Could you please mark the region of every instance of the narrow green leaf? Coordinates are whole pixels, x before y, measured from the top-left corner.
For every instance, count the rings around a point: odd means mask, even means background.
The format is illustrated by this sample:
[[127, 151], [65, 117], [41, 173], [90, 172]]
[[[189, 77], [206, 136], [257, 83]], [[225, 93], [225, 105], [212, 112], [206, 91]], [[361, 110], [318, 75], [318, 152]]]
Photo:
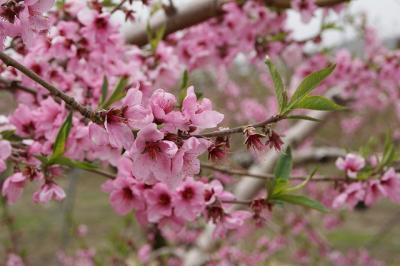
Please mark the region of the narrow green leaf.
[[189, 79], [189, 75], [187, 70], [185, 70], [182, 75], [182, 77], [179, 90], [179, 95], [178, 100], [179, 106], [182, 106], [182, 103], [187, 94], [187, 90]]
[[22, 138], [15, 134], [15, 130], [3, 130], [5, 131], [1, 131], [0, 134], [1, 138], [0, 139], [2, 139], [10, 141], [20, 141], [24, 140]]
[[384, 147], [383, 156], [382, 160], [380, 164], [381, 167], [388, 165], [393, 162], [396, 156], [396, 154], [395, 147], [390, 134], [388, 133], [385, 138], [385, 142]]
[[287, 192], [290, 192], [298, 190], [302, 188], [310, 181], [317, 171], [317, 169], [315, 169], [304, 181], [299, 184], [292, 187], [286, 189]]
[[166, 25], [164, 24], [157, 29], [155, 30], [151, 28], [150, 24], [148, 24], [147, 27], [147, 36], [150, 44], [151, 50], [154, 53], [157, 49], [158, 45], [163, 38], [165, 34], [166, 29]]
[[62, 125], [59, 130], [53, 146], [53, 153], [50, 158], [56, 158], [63, 155], [65, 151], [65, 144], [67, 140], [70, 130], [72, 126], [72, 112], [70, 112]]
[[302, 115], [290, 115], [285, 117], [287, 118], [285, 119], [296, 120], [306, 120], [316, 122], [321, 122], [321, 120], [313, 117]]
[[289, 179], [292, 167], [292, 156], [290, 147], [287, 147], [286, 151], [280, 155], [279, 159], [275, 168], [274, 174], [276, 179]]
[[106, 76], [104, 76], [102, 85], [101, 90], [102, 92], [100, 100], [100, 106], [106, 101], [108, 94], [108, 80]]
[[114, 89], [112, 94], [108, 100], [104, 102], [101, 106], [104, 109], [106, 109], [119, 100], [120, 100], [125, 96], [126, 92], [125, 90], [128, 84], [128, 78], [126, 77], [122, 77], [124, 78], [121, 78]]
[[296, 90], [291, 98], [291, 100], [288, 107], [288, 110], [291, 110], [294, 105], [295, 105], [305, 97], [312, 91], [326, 78], [332, 73], [336, 66], [337, 65], [332, 65], [328, 67], [316, 72], [312, 73], [306, 77], [305, 77]]
[[279, 107], [279, 111], [282, 112], [285, 108], [287, 104], [287, 94], [285, 89], [284, 86], [281, 75], [280, 75], [275, 66], [272, 62], [269, 57], [266, 57], [265, 62], [269, 69], [270, 74], [274, 84], [275, 90], [275, 92], [277, 99]]
[[291, 109], [307, 109], [314, 110], [329, 111], [342, 110], [345, 108], [344, 107], [337, 104], [331, 100], [327, 98], [320, 96], [306, 96], [299, 101], [295, 104], [293, 105]]
[[87, 170], [92, 170], [97, 168], [97, 166], [88, 162], [74, 160], [63, 156], [59, 156], [61, 157], [56, 158], [51, 161], [51, 164], [55, 164], [64, 165], [69, 167], [82, 169]]
[[287, 194], [281, 194], [274, 198], [274, 200], [282, 201], [287, 202], [293, 204], [299, 205], [317, 210], [323, 212], [327, 212], [328, 210], [324, 205], [319, 202], [309, 198], [301, 195]]

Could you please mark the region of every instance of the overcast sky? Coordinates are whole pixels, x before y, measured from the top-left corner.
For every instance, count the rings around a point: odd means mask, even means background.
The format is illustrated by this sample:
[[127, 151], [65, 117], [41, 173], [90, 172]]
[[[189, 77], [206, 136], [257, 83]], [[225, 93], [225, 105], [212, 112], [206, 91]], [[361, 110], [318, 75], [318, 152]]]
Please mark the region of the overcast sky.
[[[352, 0], [349, 6], [349, 10], [351, 14], [357, 14], [363, 12], [367, 14], [369, 20], [369, 24], [373, 25], [378, 30], [379, 36], [383, 38], [400, 37], [400, 0]], [[298, 13], [294, 11], [289, 11], [290, 14], [288, 22], [290, 28], [294, 29], [296, 38], [301, 39], [311, 36], [318, 32], [322, 14], [321, 12], [308, 24], [304, 24], [300, 21], [300, 17]], [[327, 32], [324, 36], [324, 43], [328, 43], [332, 45], [355, 38], [355, 32], [348, 29], [344, 31], [346, 32], [332, 31]], [[335, 16], [336, 20], [342, 18]]]
[[[381, 38], [400, 37], [400, 0], [352, 0], [349, 5], [349, 10], [351, 14], [357, 14], [362, 12], [366, 13], [369, 19], [369, 23], [373, 25], [377, 28], [379, 34]], [[289, 12], [288, 26], [294, 30], [295, 37], [300, 40], [314, 35], [318, 32], [322, 14], [320, 11], [311, 22], [307, 24], [303, 24], [298, 13], [293, 10]], [[343, 42], [350, 41], [356, 37], [356, 33], [347, 28], [344, 32], [332, 31], [327, 32], [323, 37], [324, 44], [333, 45], [331, 46], [337, 45]], [[178, 5], [180, 3], [194, 1], [203, 1], [201, 0], [173, 0]], [[334, 16], [335, 21], [342, 19], [340, 17]], [[139, 12], [146, 16], [146, 12]], [[140, 5], [138, 1], [133, 3]], [[124, 19], [121, 16], [120, 19]]]

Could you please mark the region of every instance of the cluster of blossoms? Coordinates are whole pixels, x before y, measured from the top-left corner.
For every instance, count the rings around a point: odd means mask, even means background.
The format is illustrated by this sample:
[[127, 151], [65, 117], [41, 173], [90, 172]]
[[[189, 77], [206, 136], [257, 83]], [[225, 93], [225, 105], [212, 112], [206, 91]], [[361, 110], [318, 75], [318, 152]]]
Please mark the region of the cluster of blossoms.
[[46, 31], [50, 24], [48, 19], [44, 15], [44, 13], [50, 10], [54, 3], [54, 0], [25, 0], [21, 1], [15, 0], [2, 0], [0, 3], [0, 17], [2, 18], [0, 21], [0, 43], [2, 50], [6, 36], [13, 37], [21, 36], [26, 45], [32, 45], [36, 36]]
[[[394, 168], [389, 168], [377, 179], [372, 178], [365, 181], [357, 181], [357, 174], [365, 167], [366, 163], [364, 158], [355, 154], [347, 154], [345, 158], [339, 158], [336, 163], [338, 169], [345, 171], [347, 176], [352, 179], [353, 182], [344, 186], [340, 195], [335, 198], [332, 204], [332, 208], [339, 208], [345, 206], [353, 208], [360, 202], [364, 203], [366, 206], [370, 206], [378, 200], [379, 198], [384, 197], [388, 198], [395, 203], [400, 203], [400, 174], [397, 173]], [[371, 160], [371, 165], [376, 166], [376, 158]]]
[[[399, 54], [385, 49], [375, 39], [372, 31], [366, 30], [366, 59], [353, 59], [348, 51], [339, 51], [333, 59], [322, 53], [307, 56], [303, 52], [303, 43], [293, 40], [286, 26], [287, 13], [271, 11], [259, 1], [245, 1], [244, 5], [233, 2], [223, 5], [221, 15], [214, 19], [169, 36], [152, 51], [146, 51], [135, 46], [124, 45], [116, 24], [111, 23], [111, 17], [98, 2], [67, 1], [60, 10], [49, 14], [54, 22], [47, 36], [39, 35], [33, 44], [32, 37], [49, 26], [41, 15], [51, 7], [52, 1], [38, 0], [34, 1], [2, 1], [0, 36], [22, 37], [25, 46], [15, 37], [11, 44], [16, 58], [29, 68], [83, 105], [97, 109], [102, 123], [88, 121], [79, 115], [73, 117], [64, 156], [77, 161], [98, 161], [117, 167], [116, 179], [107, 181], [101, 188], [108, 194], [112, 206], [119, 215], [135, 214], [140, 224], [146, 227], [156, 223], [167, 240], [184, 244], [193, 243], [199, 235], [198, 229], [188, 229], [185, 225], [202, 217], [215, 224], [214, 237], [225, 237], [232, 245], [221, 246], [210, 259], [210, 265], [229, 265], [244, 261], [248, 265], [256, 265], [284, 248], [290, 236], [276, 238], [271, 240], [260, 238], [253, 252], [244, 252], [232, 244], [243, 237], [254, 235], [259, 225], [271, 219], [271, 210], [264, 197], [253, 200], [247, 205], [251, 211], [231, 209], [237, 198], [226, 190], [224, 182], [200, 177], [200, 156], [207, 154], [213, 160], [227, 158], [230, 137], [205, 138], [201, 135], [203, 130], [217, 127], [225, 116], [213, 110], [211, 99], [197, 97], [193, 87], [188, 87], [185, 99], [179, 100], [167, 90], [174, 87], [183, 69], [190, 70], [218, 66], [217, 78], [222, 87], [228, 110], [242, 109], [235, 120], [261, 121], [278, 108], [269, 95], [263, 105], [259, 103], [228, 78], [227, 70], [239, 55], [243, 55], [259, 69], [258, 59], [267, 53], [274, 57], [281, 56], [288, 66], [293, 68], [295, 81], [333, 62], [337, 63], [337, 70], [318, 90], [323, 93], [331, 86], [341, 87], [340, 95], [356, 110], [362, 110], [365, 106], [384, 107], [398, 99], [397, 87]], [[14, 164], [14, 172], [4, 180], [0, 190], [9, 203], [16, 203], [28, 182], [35, 181], [40, 186], [33, 196], [34, 202], [41, 203], [65, 199], [66, 193], [56, 182], [65, 171], [60, 165], [45, 166], [42, 159], [51, 155], [57, 134], [67, 116], [69, 106], [50, 97], [47, 91], [13, 69], [4, 67], [2, 71], [6, 78], [20, 80], [21, 84], [35, 90], [34, 94], [24, 91], [16, 92], [19, 105], [6, 124], [23, 141], [16, 143], [0, 139], [0, 173], [6, 171], [6, 159]], [[342, 186], [339, 194], [334, 190], [323, 193], [322, 200], [325, 205], [337, 208], [347, 205], [353, 208], [359, 201], [370, 205], [380, 197], [388, 197], [396, 203], [400, 202], [400, 177], [391, 167], [377, 179], [358, 180], [357, 176], [366, 166], [365, 160], [357, 155], [349, 154], [337, 161], [337, 167], [342, 170], [350, 181]], [[300, 215], [288, 216], [284, 219], [294, 236], [304, 234], [320, 252], [338, 265], [351, 265], [354, 261], [368, 265], [380, 264], [365, 264], [369, 257], [363, 253], [357, 261], [352, 256], [335, 253]], [[257, 151], [265, 151], [267, 147], [280, 151], [283, 142], [279, 135], [270, 128], [263, 128], [261, 134], [251, 125], [243, 130], [246, 146]], [[120, 77], [129, 77], [130, 83], [123, 88], [124, 95], [105, 109], [102, 105], [103, 87], [106, 80], [109, 84], [107, 92], [118, 83]], [[61, 254], [60, 258], [65, 265], [92, 264], [95, 256], [94, 249], [86, 248], [79, 251], [74, 258]], [[292, 6], [301, 13], [303, 20], [308, 21], [314, 14], [316, 6], [313, 0], [292, 0]], [[300, 248], [294, 255], [294, 260], [306, 265], [310, 263], [312, 255]], [[339, 223], [335, 217], [324, 217], [325, 227], [333, 227]], [[379, 97], [371, 97], [376, 94], [378, 80], [386, 83]], [[21, 259], [14, 254], [9, 254], [10, 264], [22, 264]], [[231, 99], [240, 99], [239, 106]], [[149, 258], [144, 254], [143, 263]], [[249, 223], [250, 217], [257, 223]], [[264, 83], [271, 85], [270, 78]], [[152, 249], [146, 246], [145, 253]]]

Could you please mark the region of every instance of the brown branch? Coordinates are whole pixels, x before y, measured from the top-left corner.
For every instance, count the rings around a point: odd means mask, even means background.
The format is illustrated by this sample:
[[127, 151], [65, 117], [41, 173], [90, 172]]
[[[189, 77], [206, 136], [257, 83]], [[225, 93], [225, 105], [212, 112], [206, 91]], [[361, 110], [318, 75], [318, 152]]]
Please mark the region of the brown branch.
[[42, 86], [47, 90], [55, 97], [60, 99], [70, 106], [73, 110], [77, 110], [80, 113], [85, 117], [97, 123], [101, 123], [102, 119], [99, 113], [93, 111], [88, 107], [82, 105], [75, 101], [75, 99], [62, 92], [52, 85], [43, 79], [41, 77], [31, 70], [18, 62], [3, 52], [0, 52], [0, 58], [7, 66], [11, 66], [17, 69], [34, 81]]
[[[291, 8], [291, 0], [264, 0], [266, 5], [274, 8], [281, 9], [286, 9]], [[349, 0], [316, 0], [315, 3], [317, 6], [322, 7], [328, 7], [333, 6], [344, 3], [349, 2], [351, 1]]]
[[116, 178], [116, 174], [111, 173], [103, 171], [104, 170], [94, 169], [84, 169], [85, 171], [97, 174], [98, 175], [100, 175], [110, 179], [114, 179]]
[[1, 77], [0, 76], [1, 89], [7, 90], [11, 92], [15, 92], [15, 90], [20, 90], [28, 93], [32, 95], [36, 95], [36, 91], [33, 89], [20, 84], [20, 82], [15, 80], [8, 80]]
[[[272, 180], [274, 177], [274, 175], [270, 173], [264, 174], [254, 174], [247, 171], [232, 169], [231, 169], [220, 167], [206, 163], [201, 163], [201, 168], [203, 168], [219, 172], [230, 175], [249, 177], [264, 180]], [[309, 181], [312, 182], [310, 181], [319, 182], [334, 182], [341, 181], [348, 182], [359, 181], [357, 180], [349, 179], [345, 178], [325, 177], [322, 177], [318, 178], [314, 178]], [[291, 175], [290, 180], [297, 181], [303, 181], [307, 179], [307, 177], [301, 176], [292, 176]]]
[[256, 123], [254, 124], [241, 126], [229, 129], [220, 130], [196, 135], [192, 135], [195, 137], [216, 137], [225, 136], [237, 133], [243, 133], [243, 130], [247, 128], [248, 127], [261, 128], [271, 124], [273, 124], [285, 119], [287, 117], [285, 116], [280, 115], [276, 115], [262, 122]]
[[122, 0], [118, 5], [113, 8], [110, 12], [112, 14], [119, 10], [128, 0]]
[[[188, 1], [179, 5], [176, 5], [176, 11], [172, 14], [167, 14], [164, 12], [159, 12], [157, 13], [149, 19], [148, 23], [136, 23], [130, 27], [130, 29], [126, 31], [126, 40], [128, 43], [135, 44], [139, 46], [142, 46], [148, 43], [148, 38], [146, 29], [148, 24], [152, 29], [156, 30], [165, 25], [165, 36], [175, 32], [195, 25], [206, 21], [216, 16], [222, 12], [221, 6], [225, 3], [234, 1], [232, 0], [201, 0], [197, 1]], [[291, 0], [265, 0], [265, 4], [270, 7], [280, 9], [291, 8]], [[349, 2], [349, 0], [316, 0], [316, 4], [321, 7], [333, 6], [342, 3]]]

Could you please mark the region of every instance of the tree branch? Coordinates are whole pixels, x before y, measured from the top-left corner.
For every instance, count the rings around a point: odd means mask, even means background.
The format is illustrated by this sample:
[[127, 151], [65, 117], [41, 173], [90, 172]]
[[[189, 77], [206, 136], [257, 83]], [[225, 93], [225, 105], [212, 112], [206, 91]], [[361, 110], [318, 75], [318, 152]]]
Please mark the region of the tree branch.
[[[255, 174], [249, 171], [238, 170], [234, 169], [230, 169], [216, 166], [211, 164], [205, 163], [201, 163], [201, 168], [207, 169], [211, 170], [230, 175], [234, 175], [244, 177], [254, 178], [262, 180], [270, 180], [275, 178], [273, 174], [269, 173], [263, 174]], [[314, 178], [309, 181], [312, 182], [330, 182], [345, 181], [352, 182], [359, 181], [355, 179], [342, 178], [330, 177], [321, 177], [319, 178]], [[291, 176], [289, 180], [292, 181], [303, 181], [307, 179], [307, 177], [301, 176]]]
[[19, 83], [19, 81], [13, 80], [8, 80], [1, 77], [0, 78], [1, 88], [5, 90], [7, 90], [11, 92], [15, 92], [15, 90], [20, 90], [28, 93], [32, 95], [36, 95], [36, 91], [33, 89], [25, 86]]
[[[209, 19], [221, 14], [221, 8], [224, 3], [231, 2], [234, 0], [203, 0], [199, 1], [187, 1], [176, 6], [176, 11], [172, 14], [168, 14], [164, 11], [161, 11], [152, 16], [147, 23], [136, 23], [129, 26], [129, 29], [125, 30], [125, 35], [127, 43], [135, 44], [139, 46], [142, 46], [148, 43], [147, 29], [147, 25], [150, 25], [151, 29], [156, 30], [165, 25], [165, 36], [175, 32], [195, 25], [206, 21]], [[265, 4], [270, 7], [280, 9], [291, 8], [291, 0], [265, 0]], [[316, 0], [316, 4], [321, 7], [333, 6], [342, 3], [348, 2], [351, 0]]]
[[285, 116], [280, 115], [276, 115], [262, 122], [256, 123], [251, 125], [247, 125], [236, 127], [231, 129], [227, 129], [210, 132], [197, 135], [192, 135], [195, 137], [216, 137], [225, 136], [237, 133], [243, 133], [243, 130], [247, 128], [248, 127], [252, 127], [257, 128], [264, 127], [268, 125], [273, 124], [285, 119], [287, 117]]
[[88, 107], [82, 105], [75, 101], [75, 99], [71, 97], [59, 90], [54, 86], [47, 82], [34, 72], [28, 68], [18, 62], [3, 52], [0, 52], [0, 58], [7, 66], [11, 66], [15, 68], [20, 71], [34, 81], [42, 86], [47, 90], [55, 97], [60, 99], [70, 106], [73, 110], [77, 110], [80, 113], [85, 117], [97, 123], [103, 122], [99, 113], [93, 111]]
[[[201, 265], [207, 261], [207, 252], [214, 247], [212, 240], [212, 233], [215, 226], [208, 224], [205, 229], [198, 239], [195, 247], [188, 251], [184, 261], [184, 266], [197, 266]], [[296, 145], [314, 132], [316, 128], [321, 124], [309, 121], [301, 121], [288, 130], [284, 139], [285, 145]], [[265, 181], [263, 180], [251, 178], [243, 178], [236, 186], [234, 190], [234, 195], [238, 198], [246, 200], [249, 199], [258, 192], [260, 188], [264, 186]], [[253, 166], [249, 169], [249, 172], [257, 174], [266, 173], [272, 171], [274, 165], [279, 157], [279, 153], [275, 152], [274, 150], [270, 150], [260, 159], [260, 163]], [[312, 111], [306, 115], [322, 120], [330, 114], [327, 112]], [[238, 208], [235, 205], [233, 209]]]

